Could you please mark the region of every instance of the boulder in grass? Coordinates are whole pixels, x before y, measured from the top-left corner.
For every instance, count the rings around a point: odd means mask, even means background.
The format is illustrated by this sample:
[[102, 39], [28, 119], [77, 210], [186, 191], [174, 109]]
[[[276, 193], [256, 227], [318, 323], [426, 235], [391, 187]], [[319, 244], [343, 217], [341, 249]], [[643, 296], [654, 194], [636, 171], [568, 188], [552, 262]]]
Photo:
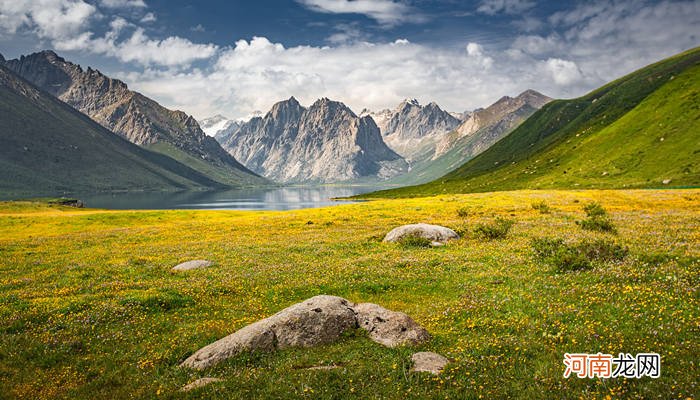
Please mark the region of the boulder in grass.
[[359, 327], [369, 332], [370, 339], [387, 347], [395, 347], [401, 345], [406, 345], [419, 344], [428, 341], [430, 337], [429, 333], [406, 314], [399, 312], [388, 310], [378, 305], [370, 303], [363, 303], [355, 305], [354, 309]]
[[413, 366], [410, 371], [417, 372], [427, 372], [438, 375], [449, 362], [449, 360], [443, 356], [439, 354], [431, 352], [419, 352], [412, 355]]
[[441, 226], [422, 223], [414, 224], [400, 226], [390, 231], [385, 237], [383, 241], [386, 242], [397, 242], [408, 237], [420, 237], [431, 241], [432, 242], [443, 243], [452, 239], [458, 239], [459, 235], [451, 229]]
[[347, 330], [356, 328], [357, 324], [351, 302], [339, 297], [322, 295], [313, 297], [305, 301], [291, 306], [265, 319], [258, 321], [239, 330], [234, 333], [200, 349], [184, 361], [181, 366], [199, 369], [204, 369], [228, 358], [244, 352], [267, 351], [291, 347], [307, 347], [335, 342]]
[[405, 314], [385, 309], [375, 304], [365, 303], [356, 305], [343, 298], [334, 296], [320, 295], [291, 306], [265, 319], [258, 321], [198, 350], [184, 361], [180, 366], [198, 369], [205, 369], [224, 360], [242, 353], [260, 351], [270, 351], [291, 347], [308, 347], [336, 342], [346, 330], [361, 328], [367, 330], [371, 339], [376, 342], [389, 347], [407, 344], [417, 344], [427, 341], [430, 337], [427, 331]]
[[173, 271], [184, 271], [203, 268], [213, 265], [212, 261], [202, 260], [193, 260], [191, 261], [184, 262], [172, 268]]

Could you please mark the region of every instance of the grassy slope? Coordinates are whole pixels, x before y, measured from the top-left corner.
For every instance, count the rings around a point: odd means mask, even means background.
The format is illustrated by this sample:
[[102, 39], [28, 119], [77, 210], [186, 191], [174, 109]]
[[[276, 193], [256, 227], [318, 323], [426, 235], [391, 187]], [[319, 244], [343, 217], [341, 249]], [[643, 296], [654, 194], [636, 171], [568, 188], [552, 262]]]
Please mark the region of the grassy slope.
[[700, 186], [700, 112], [699, 108], [700, 76], [700, 49], [695, 49], [652, 65], [613, 82], [578, 99], [553, 101], [535, 114], [509, 135], [481, 154], [453, 172], [433, 182], [423, 185], [373, 193], [365, 197], [409, 197], [442, 193], [477, 192], [529, 188], [575, 188], [660, 187], [663, 180], [670, 179], [673, 186]]
[[[0, 84], [0, 189], [3, 195], [36, 195], [83, 191], [134, 190], [175, 190], [221, 186], [212, 180], [174, 160], [138, 147], [111, 133], [70, 107], [48, 95], [30, 90], [32, 96], [21, 95], [5, 86]], [[18, 81], [19, 87], [28, 87], [26, 82]]]
[[161, 142], [153, 145], [147, 146], [148, 149], [157, 152], [173, 159], [224, 185], [231, 187], [258, 186], [271, 185], [270, 181], [255, 174], [236, 162], [235, 164], [229, 164], [208, 162], [194, 156], [166, 142]]
[[[0, 396], [19, 399], [232, 398], [507, 398], [691, 398], [698, 396], [697, 336], [700, 239], [697, 216], [700, 209], [700, 190], [646, 191], [519, 191], [372, 202], [290, 212], [176, 211], [150, 212], [79, 210], [28, 203], [0, 203]], [[272, 354], [241, 355], [207, 372], [178, 369], [178, 363], [201, 346], [294, 303], [320, 293], [344, 296], [355, 302], [368, 301], [408, 313], [431, 332], [434, 339], [419, 348], [385, 348], [360, 335], [314, 349], [292, 349]], [[558, 274], [533, 258], [529, 240], [546, 235], [574, 240], [586, 237], [616, 241], [631, 248], [627, 260], [579, 273]], [[562, 378], [564, 352], [659, 352], [663, 355], [660, 379], [605, 380]], [[380, 242], [382, 235], [396, 225], [422, 220], [468, 231], [464, 238], [436, 249], [405, 248]], [[582, 204], [591, 200], [602, 201], [620, 231], [616, 237], [581, 230], [573, 221], [583, 218]], [[440, 377], [410, 373], [410, 354], [418, 349], [437, 351], [455, 360]], [[476, 223], [491, 221], [495, 215], [518, 219], [508, 239], [485, 242], [469, 233]], [[215, 261], [214, 267], [182, 274], [169, 271], [174, 264], [199, 257]], [[178, 388], [200, 376], [221, 377], [224, 382], [187, 394]], [[544, 199], [552, 209], [551, 215], [537, 213], [530, 204]], [[331, 371], [302, 369], [308, 366], [337, 363], [343, 366]], [[459, 209], [466, 210], [467, 217], [458, 217]]]

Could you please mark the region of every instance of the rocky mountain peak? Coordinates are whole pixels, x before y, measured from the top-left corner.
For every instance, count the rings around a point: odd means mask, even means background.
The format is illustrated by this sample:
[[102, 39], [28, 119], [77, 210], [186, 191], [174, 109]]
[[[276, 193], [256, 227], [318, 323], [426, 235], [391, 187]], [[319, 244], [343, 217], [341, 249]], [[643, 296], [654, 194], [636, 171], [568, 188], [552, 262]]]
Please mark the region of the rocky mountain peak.
[[323, 97], [315, 102], [309, 107], [308, 112], [311, 113], [317, 113], [329, 115], [338, 113], [343, 114], [348, 114], [352, 117], [356, 117], [353, 111], [343, 103], [341, 102], [331, 100], [327, 97]]
[[223, 145], [228, 151], [252, 170], [279, 182], [321, 182], [325, 183], [349, 181], [364, 177], [388, 177], [405, 170], [405, 162], [383, 142], [379, 129], [370, 116], [357, 117], [344, 103], [324, 98], [316, 100], [309, 108], [304, 108], [293, 98], [275, 104], [272, 110], [265, 115], [264, 119], [254, 118], [241, 126]]
[[186, 113], [167, 109], [151, 99], [137, 92], [130, 91], [124, 82], [109, 78], [96, 69], [90, 68], [85, 71], [79, 66], [65, 60], [52, 51], [48, 50], [7, 61], [5, 65], [19, 75], [78, 110], [111, 131], [136, 144], [145, 146], [162, 143], [198, 160], [203, 160], [213, 168], [222, 171], [222, 181], [233, 182], [237, 179], [226, 177], [226, 174], [252, 176], [238, 162], [219, 146], [215, 140], [206, 136], [195, 119]]

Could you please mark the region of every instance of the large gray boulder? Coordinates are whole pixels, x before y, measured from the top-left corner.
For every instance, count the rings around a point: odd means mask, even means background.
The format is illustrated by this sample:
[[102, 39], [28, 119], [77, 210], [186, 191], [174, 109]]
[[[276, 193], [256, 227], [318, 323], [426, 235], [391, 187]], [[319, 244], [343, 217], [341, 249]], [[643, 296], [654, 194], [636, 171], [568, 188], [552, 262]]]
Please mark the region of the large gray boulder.
[[336, 342], [346, 330], [360, 328], [367, 330], [372, 340], [385, 346], [392, 347], [407, 344], [419, 344], [430, 339], [428, 332], [404, 313], [391, 311], [372, 303], [354, 304], [347, 300], [336, 296], [320, 295], [289, 307], [272, 316], [249, 325], [223, 338], [200, 349], [185, 360], [180, 366], [198, 369], [204, 369], [226, 359], [245, 352], [268, 351], [290, 347], [307, 347]]
[[185, 262], [179, 264], [172, 268], [173, 271], [184, 271], [202, 268], [208, 267], [214, 264], [210, 261], [204, 260], [194, 260]]
[[416, 224], [404, 225], [393, 229], [386, 235], [383, 241], [386, 242], [397, 242], [404, 238], [414, 236], [425, 238], [433, 242], [443, 243], [452, 239], [458, 239], [459, 235], [451, 229], [441, 226], [422, 223]]
[[197, 351], [183, 362], [181, 366], [199, 369], [204, 369], [232, 356], [245, 352], [260, 351], [268, 351], [290, 347], [307, 347], [334, 342], [339, 339], [342, 333], [347, 330], [356, 328], [357, 322], [352, 308], [353, 304], [345, 299], [333, 296], [322, 295], [313, 297], [303, 302], [291, 306], [272, 316], [254, 323]]
[[378, 305], [370, 303], [363, 303], [355, 305], [354, 309], [359, 327], [368, 331], [370, 339], [387, 347], [394, 347], [407, 344], [420, 344], [430, 339], [429, 333], [406, 314], [399, 312], [388, 310]]
[[436, 375], [440, 373], [449, 362], [449, 360], [443, 356], [439, 354], [431, 352], [419, 352], [412, 355], [413, 366], [410, 371], [417, 372], [429, 372]]

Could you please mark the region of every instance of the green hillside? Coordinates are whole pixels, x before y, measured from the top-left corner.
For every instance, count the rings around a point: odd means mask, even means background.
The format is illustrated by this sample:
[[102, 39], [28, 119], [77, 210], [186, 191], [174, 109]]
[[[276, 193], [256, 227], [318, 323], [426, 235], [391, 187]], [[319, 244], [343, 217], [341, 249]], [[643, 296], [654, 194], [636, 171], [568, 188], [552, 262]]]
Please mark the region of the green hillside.
[[0, 197], [44, 195], [94, 191], [154, 190], [202, 189], [223, 186], [213, 180], [173, 159], [139, 147], [110, 132], [68, 105], [39, 90], [7, 69], [0, 66]]
[[422, 185], [371, 193], [363, 197], [411, 197], [444, 193], [458, 193], [521, 189], [583, 188], [643, 188], [667, 186], [675, 187], [700, 186], [700, 48], [695, 48], [637, 71], [577, 99], [553, 101], [537, 112], [510, 134], [487, 150], [454, 171], [435, 181]]

